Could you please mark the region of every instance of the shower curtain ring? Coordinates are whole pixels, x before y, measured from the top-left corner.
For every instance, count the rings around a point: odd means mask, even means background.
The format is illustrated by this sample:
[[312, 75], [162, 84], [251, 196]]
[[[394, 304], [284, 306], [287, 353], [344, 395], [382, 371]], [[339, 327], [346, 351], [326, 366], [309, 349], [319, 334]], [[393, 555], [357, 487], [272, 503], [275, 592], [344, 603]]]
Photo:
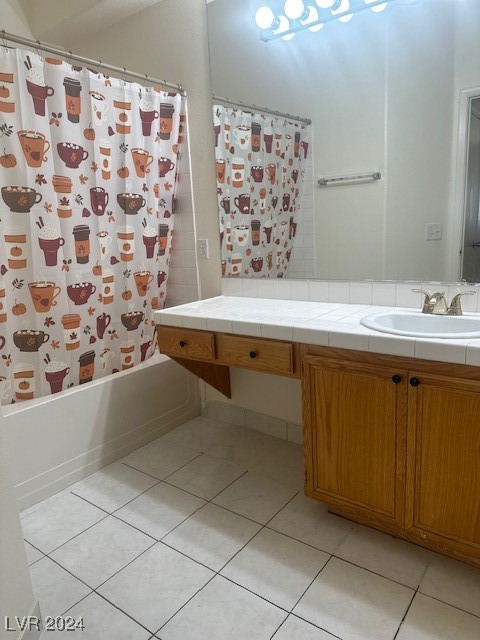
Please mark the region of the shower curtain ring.
[[71, 50], [69, 50], [68, 53], [69, 54], [67, 58], [68, 63], [69, 63], [71, 67], [72, 65], [72, 58], [73, 54]]
[[126, 67], [123, 67], [123, 72], [122, 77], [124, 85], [125, 87], [126, 85]]
[[7, 50], [8, 48], [6, 37], [6, 32], [3, 28], [1, 31], [2, 33], [2, 37], [3, 45]]
[[102, 64], [102, 62], [100, 58], [97, 64], [97, 75], [100, 74], [100, 70], [99, 69]]
[[36, 40], [36, 46], [37, 44], [36, 51], [38, 56], [41, 57], [40, 51], [41, 47], [41, 42], [38, 40]]

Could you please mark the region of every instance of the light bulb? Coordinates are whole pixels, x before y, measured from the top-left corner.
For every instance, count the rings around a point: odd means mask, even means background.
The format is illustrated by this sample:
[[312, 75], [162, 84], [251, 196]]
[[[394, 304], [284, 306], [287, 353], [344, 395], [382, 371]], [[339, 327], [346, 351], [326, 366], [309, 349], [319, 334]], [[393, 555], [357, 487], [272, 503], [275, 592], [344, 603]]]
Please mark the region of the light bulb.
[[257, 25], [260, 29], [269, 29], [274, 25], [275, 21], [275, 15], [270, 7], [266, 6], [261, 6], [257, 11], [255, 16], [255, 20]]
[[305, 13], [305, 7], [302, 0], [286, 0], [284, 6], [284, 11], [287, 18], [294, 20], [300, 19]]
[[[312, 23], [317, 22], [319, 18], [317, 9], [309, 4], [306, 9], [307, 16], [301, 20], [301, 25], [307, 26]], [[320, 24], [316, 24], [310, 27], [308, 27], [310, 31], [315, 32], [320, 31], [324, 26], [321, 22]]]
[[[341, 0], [340, 6], [336, 9], [335, 10], [331, 9], [331, 14], [334, 15], [348, 11], [350, 7], [350, 3], [349, 0]], [[342, 22], [347, 22], [351, 20], [354, 14], [350, 13], [342, 16], [337, 19]]]
[[[372, 9], [371, 10], [375, 12], [380, 12], [386, 9], [388, 5], [388, 1], [383, 3], [370, 8]], [[377, 0], [364, 0], [366, 5], [368, 5], [376, 1]]]
[[330, 8], [334, 5], [336, 0], [315, 0], [316, 4], [321, 8], [326, 9]]
[[285, 16], [281, 15], [277, 17], [278, 23], [278, 28], [274, 29], [273, 33], [278, 34], [280, 34], [284, 32], [289, 30], [290, 26], [290, 24], [288, 20]]

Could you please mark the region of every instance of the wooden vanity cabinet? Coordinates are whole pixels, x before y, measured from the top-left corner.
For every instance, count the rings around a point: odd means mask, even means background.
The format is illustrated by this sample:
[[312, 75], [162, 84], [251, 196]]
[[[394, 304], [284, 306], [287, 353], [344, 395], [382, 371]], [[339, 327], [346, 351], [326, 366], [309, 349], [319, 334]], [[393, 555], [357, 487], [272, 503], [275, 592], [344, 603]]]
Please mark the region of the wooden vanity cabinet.
[[303, 408], [306, 481], [306, 493], [310, 496], [344, 509], [346, 513], [359, 514], [364, 521], [374, 520], [402, 524], [404, 516], [406, 432], [407, 371], [331, 359], [306, 356], [304, 363]]
[[461, 555], [472, 554], [476, 557], [476, 564], [480, 567], [480, 382], [413, 372], [412, 377], [420, 381], [418, 387], [408, 389], [407, 477], [405, 529], [410, 535], [434, 548], [446, 546]]
[[[307, 495], [329, 503], [333, 512], [470, 563], [480, 567], [480, 382], [476, 368], [357, 353], [353, 360], [307, 355], [304, 360], [303, 392], [304, 424], [305, 486]], [[443, 368], [446, 373], [455, 375], [439, 375]]]

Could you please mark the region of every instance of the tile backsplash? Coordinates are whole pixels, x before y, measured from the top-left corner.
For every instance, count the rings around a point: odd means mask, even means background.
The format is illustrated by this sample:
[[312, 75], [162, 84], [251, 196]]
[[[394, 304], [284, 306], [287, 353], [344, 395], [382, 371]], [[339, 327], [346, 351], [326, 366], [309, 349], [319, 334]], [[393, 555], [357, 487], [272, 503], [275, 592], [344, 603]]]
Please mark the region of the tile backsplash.
[[455, 294], [464, 291], [475, 291], [476, 295], [462, 297], [462, 307], [464, 311], [471, 312], [480, 311], [480, 284], [459, 283], [375, 281], [294, 280], [272, 279], [258, 279], [222, 278], [222, 294], [228, 296], [236, 296], [308, 301], [362, 304], [381, 306], [395, 306], [421, 309], [423, 301], [423, 294], [415, 293], [411, 289], [424, 289], [432, 293], [436, 291], [445, 292], [448, 304]]

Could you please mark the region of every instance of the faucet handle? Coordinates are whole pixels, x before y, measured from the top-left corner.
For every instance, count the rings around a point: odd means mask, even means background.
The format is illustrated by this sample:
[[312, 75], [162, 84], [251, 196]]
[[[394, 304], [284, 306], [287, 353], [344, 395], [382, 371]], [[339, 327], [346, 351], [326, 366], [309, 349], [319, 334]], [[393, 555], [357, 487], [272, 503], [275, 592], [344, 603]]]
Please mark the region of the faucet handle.
[[478, 293], [475, 291], [466, 291], [457, 294], [454, 296], [448, 309], [448, 314], [451, 315], [459, 316], [463, 315], [463, 311], [461, 305], [461, 297], [465, 295], [475, 295]]
[[411, 290], [414, 293], [420, 293], [424, 295], [425, 296], [422, 309], [422, 313], [431, 313], [432, 309], [431, 300], [431, 295], [426, 291], [422, 289], [415, 288]]

